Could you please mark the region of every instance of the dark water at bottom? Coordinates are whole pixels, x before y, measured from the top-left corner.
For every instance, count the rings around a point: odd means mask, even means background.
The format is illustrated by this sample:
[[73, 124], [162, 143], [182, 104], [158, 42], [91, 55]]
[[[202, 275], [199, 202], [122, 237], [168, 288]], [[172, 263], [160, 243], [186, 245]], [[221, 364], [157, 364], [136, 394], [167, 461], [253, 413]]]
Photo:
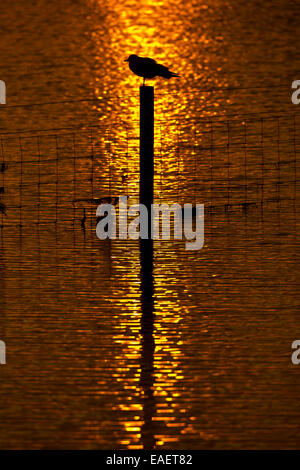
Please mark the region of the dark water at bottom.
[[291, 363], [291, 343], [297, 336], [299, 320], [298, 305], [298, 283], [295, 234], [296, 222], [295, 207], [283, 201], [262, 207], [251, 207], [246, 212], [239, 209], [206, 211], [205, 220], [205, 247], [198, 251], [186, 251], [184, 241], [154, 241], [153, 301], [141, 283], [139, 241], [99, 241], [95, 234], [95, 220], [87, 219], [85, 234], [77, 217], [74, 223], [25, 224], [3, 226], [0, 264], [2, 313], [1, 334], [7, 345], [7, 365], [1, 368], [1, 394], [3, 398], [0, 443], [2, 448], [86, 448], [154, 448], [177, 449], [229, 448], [299, 448], [298, 425], [300, 416], [299, 397], [300, 385], [298, 368]]

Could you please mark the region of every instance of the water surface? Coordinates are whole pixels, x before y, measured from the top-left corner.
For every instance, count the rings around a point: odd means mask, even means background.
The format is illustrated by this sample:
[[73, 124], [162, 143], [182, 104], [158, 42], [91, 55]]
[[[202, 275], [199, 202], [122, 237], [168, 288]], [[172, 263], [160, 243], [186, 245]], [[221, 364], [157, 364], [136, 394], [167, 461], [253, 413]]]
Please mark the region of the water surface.
[[[7, 344], [7, 365], [1, 367], [0, 448], [17, 449], [130, 449], [139, 448], [184, 449], [299, 448], [299, 369], [291, 363], [291, 343], [299, 337], [299, 284], [296, 234], [298, 222], [299, 187], [297, 183], [300, 120], [290, 100], [290, 83], [298, 78], [299, 62], [297, 7], [295, 2], [271, 1], [143, 1], [128, 0], [104, 2], [84, 0], [59, 2], [4, 0], [1, 15], [2, 33], [0, 78], [7, 83], [7, 107], [0, 110], [1, 160], [6, 166], [0, 177], [4, 193], [0, 196], [7, 209], [1, 217], [0, 280], [1, 319], [0, 336]], [[156, 102], [155, 191], [156, 201], [205, 203], [205, 244], [203, 250], [186, 252], [184, 241], [154, 241], [153, 274], [142, 275], [139, 241], [99, 241], [95, 232], [95, 206], [78, 199], [124, 194], [136, 201], [138, 188], [138, 78], [129, 73], [124, 59], [131, 53], [153, 57], [171, 67], [182, 78], [167, 82], [158, 79], [155, 85]], [[80, 224], [86, 208], [86, 224]]]

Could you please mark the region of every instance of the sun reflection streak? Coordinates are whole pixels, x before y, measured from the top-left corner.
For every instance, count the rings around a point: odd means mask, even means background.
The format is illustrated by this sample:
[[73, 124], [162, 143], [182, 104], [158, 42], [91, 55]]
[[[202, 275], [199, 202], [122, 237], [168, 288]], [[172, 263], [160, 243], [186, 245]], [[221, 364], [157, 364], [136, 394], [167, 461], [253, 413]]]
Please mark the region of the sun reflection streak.
[[[107, 58], [107, 69], [112, 72], [109, 80], [99, 68], [92, 80], [95, 96], [108, 96], [114, 96], [113, 100], [100, 100], [95, 107], [100, 120], [118, 123], [111, 128], [109, 138], [105, 145], [111, 172], [120, 183], [113, 186], [118, 192], [136, 198], [138, 191], [138, 170], [139, 166], [138, 143], [138, 127], [139, 113], [138, 90], [141, 80], [129, 71], [124, 61], [131, 53], [151, 57], [169, 66], [181, 75], [181, 79], [168, 82], [158, 79], [155, 84], [156, 93], [155, 106], [155, 154], [160, 155], [162, 169], [165, 173], [165, 186], [159, 189], [159, 171], [155, 176], [155, 195], [159, 194], [167, 202], [182, 202], [187, 196], [182, 187], [180, 201], [178, 197], [181, 182], [178, 182], [178, 175], [186, 164], [186, 155], [179, 154], [179, 142], [188, 144], [192, 125], [188, 121], [192, 119], [197, 108], [197, 116], [206, 113], [208, 95], [204, 94], [185, 93], [180, 95], [180, 90], [189, 90], [189, 81], [191, 77], [202, 83], [209, 65], [207, 56], [201, 58], [202, 53], [189, 47], [185, 32], [185, 15], [198, 15], [197, 6], [193, 3], [178, 15], [178, 6], [171, 0], [166, 1], [146, 0], [136, 10], [134, 1], [110, 2], [111, 12], [107, 19], [107, 36], [99, 35], [96, 26], [92, 36], [95, 42], [96, 62], [106, 50], [115, 52]], [[118, 356], [119, 366], [113, 375], [126, 394], [118, 397], [118, 409], [125, 413], [121, 424], [127, 434], [120, 439], [120, 445], [130, 449], [146, 446], [150, 448], [163, 446], [178, 440], [181, 434], [193, 432], [193, 426], [186, 416], [191, 414], [188, 410], [189, 405], [182, 406], [180, 389], [185, 376], [182, 366], [184, 356], [183, 349], [184, 343], [181, 326], [184, 320], [185, 312], [167, 264], [162, 266], [154, 262], [154, 279], [155, 291], [152, 308], [155, 312], [154, 329], [148, 338], [143, 331], [143, 310], [149, 306], [149, 299], [143, 304], [143, 294], [140, 302], [137, 291], [140, 280], [136, 278], [133, 286], [131, 276], [128, 276], [128, 291], [121, 300], [115, 299], [121, 310], [114, 340], [121, 348]], [[191, 44], [195, 44], [194, 35], [201, 46], [206, 46], [209, 41], [206, 33], [190, 30]], [[133, 261], [132, 268], [136, 274], [139, 270], [137, 253], [129, 254]], [[122, 186], [121, 181], [125, 173], [130, 176], [130, 185]], [[183, 118], [186, 125], [179, 131], [175, 118]], [[120, 258], [116, 266], [126, 278]], [[198, 53], [198, 67], [196, 71], [192, 64]], [[217, 102], [211, 102], [211, 108], [219, 107]], [[164, 8], [169, 14], [163, 15]], [[203, 4], [203, 13], [207, 7]]]

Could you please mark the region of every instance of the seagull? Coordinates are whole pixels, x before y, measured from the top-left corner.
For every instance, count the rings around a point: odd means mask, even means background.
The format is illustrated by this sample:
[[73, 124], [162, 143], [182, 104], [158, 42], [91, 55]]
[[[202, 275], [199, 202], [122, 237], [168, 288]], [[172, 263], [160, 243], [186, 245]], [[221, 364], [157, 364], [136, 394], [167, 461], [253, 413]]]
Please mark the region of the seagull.
[[152, 79], [158, 76], [169, 79], [172, 77], [179, 77], [179, 75], [170, 71], [167, 67], [157, 63], [154, 59], [148, 58], [143, 58], [133, 54], [128, 57], [124, 62], [129, 62], [129, 67], [132, 72], [141, 77], [143, 77], [143, 87], [145, 84], [145, 79]]

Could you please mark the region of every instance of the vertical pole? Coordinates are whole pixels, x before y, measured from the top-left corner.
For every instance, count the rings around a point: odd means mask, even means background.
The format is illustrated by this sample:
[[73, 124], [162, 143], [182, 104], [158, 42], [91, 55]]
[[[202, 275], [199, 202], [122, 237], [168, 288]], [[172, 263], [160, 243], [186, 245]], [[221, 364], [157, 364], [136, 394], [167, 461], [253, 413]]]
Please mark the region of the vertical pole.
[[[149, 218], [151, 217], [151, 204], [153, 204], [153, 196], [154, 164], [154, 87], [150, 86], [141, 86], [140, 89], [140, 203], [145, 205], [147, 207]], [[150, 223], [148, 226], [149, 238], [151, 237], [150, 230]]]
[[144, 392], [143, 410], [144, 418], [144, 424], [141, 430], [141, 438], [145, 449], [154, 449], [156, 444], [152, 428], [152, 420], [155, 413], [155, 399], [153, 395], [154, 371], [154, 352], [155, 348], [154, 333], [154, 290], [153, 267], [153, 242], [152, 238], [151, 213], [153, 201], [154, 177], [154, 88], [150, 86], [140, 86], [140, 197], [139, 201], [146, 206], [148, 213], [148, 239], [140, 239], [141, 283], [141, 305], [142, 309], [141, 326], [142, 345], [141, 362], [141, 386]]

